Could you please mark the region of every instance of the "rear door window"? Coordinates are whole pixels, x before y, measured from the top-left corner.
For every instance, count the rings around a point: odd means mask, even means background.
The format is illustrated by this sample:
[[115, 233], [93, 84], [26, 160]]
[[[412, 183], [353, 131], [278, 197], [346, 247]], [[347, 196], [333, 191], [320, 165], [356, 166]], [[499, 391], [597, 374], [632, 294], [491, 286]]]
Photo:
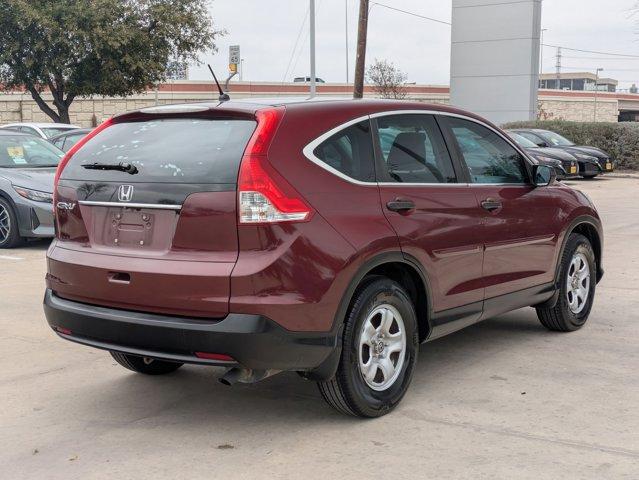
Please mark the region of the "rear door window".
[[[64, 169], [63, 178], [72, 180], [174, 183], [215, 183], [236, 184], [239, 167], [244, 150], [256, 125], [256, 121], [229, 119], [181, 119], [156, 119], [148, 121], [117, 123], [107, 128], [91, 139], [72, 157], [68, 167]], [[83, 165], [95, 163], [109, 165], [121, 163], [133, 164], [139, 172], [134, 175], [119, 171], [86, 169]]]
[[432, 115], [420, 114], [405, 114], [381, 117], [377, 119], [383, 170], [380, 175], [380, 181], [403, 183], [455, 183], [457, 179], [451, 159], [439, 129]]

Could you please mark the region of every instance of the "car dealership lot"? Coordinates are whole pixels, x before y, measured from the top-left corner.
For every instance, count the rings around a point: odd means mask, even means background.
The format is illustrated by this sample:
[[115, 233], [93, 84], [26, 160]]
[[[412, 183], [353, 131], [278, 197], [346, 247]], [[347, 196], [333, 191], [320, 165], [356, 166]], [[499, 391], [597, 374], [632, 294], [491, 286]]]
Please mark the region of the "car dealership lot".
[[464, 478], [498, 477], [503, 478], [634, 478], [639, 462], [639, 327], [639, 179], [602, 177], [589, 181], [569, 181], [592, 197], [603, 218], [605, 233], [605, 274], [588, 324], [582, 330], [568, 334], [551, 333], [540, 325], [533, 309], [524, 309], [490, 320], [421, 347], [418, 369], [407, 396], [394, 413], [375, 420], [350, 419], [326, 407], [315, 385], [292, 374], [281, 374], [251, 386], [224, 387], [215, 380], [223, 370], [188, 366], [166, 377], [146, 377], [121, 369], [107, 353], [58, 340], [45, 323], [41, 305], [44, 283], [46, 242], [0, 253], [0, 464], [2, 478], [193, 478], [322, 478], [339, 473], [349, 478], [384, 478], [417, 475]]

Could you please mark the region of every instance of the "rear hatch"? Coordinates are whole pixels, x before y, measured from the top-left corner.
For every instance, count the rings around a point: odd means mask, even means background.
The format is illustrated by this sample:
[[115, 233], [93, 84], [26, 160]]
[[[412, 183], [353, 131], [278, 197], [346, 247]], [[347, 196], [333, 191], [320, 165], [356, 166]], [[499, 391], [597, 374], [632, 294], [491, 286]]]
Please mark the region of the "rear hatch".
[[164, 115], [140, 114], [120, 117], [93, 136], [75, 152], [61, 172], [56, 192], [56, 216], [57, 242], [49, 253], [49, 285], [59, 296], [82, 302], [126, 309], [180, 315], [218, 318], [228, 314], [230, 275], [238, 256], [236, 183], [243, 152], [256, 125], [252, 114], [213, 111]]

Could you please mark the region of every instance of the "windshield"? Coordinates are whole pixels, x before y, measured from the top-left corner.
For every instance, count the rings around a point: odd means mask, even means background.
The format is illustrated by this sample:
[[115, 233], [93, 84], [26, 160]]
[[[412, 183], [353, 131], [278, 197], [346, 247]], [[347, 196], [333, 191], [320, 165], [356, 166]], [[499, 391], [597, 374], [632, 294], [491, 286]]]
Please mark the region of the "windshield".
[[547, 131], [542, 133], [542, 134], [546, 141], [555, 146], [572, 146], [575, 144], [564, 137], [554, 132]]
[[76, 128], [70, 127], [41, 127], [41, 129], [47, 138], [51, 138], [61, 133], [68, 132], [69, 130], [73, 130]]
[[[67, 179], [80, 180], [161, 182], [174, 183], [235, 183], [244, 149], [256, 125], [254, 120], [208, 119], [157, 119], [135, 122], [117, 123], [102, 131], [86, 143], [72, 158], [63, 175]], [[82, 165], [95, 163], [106, 165], [116, 165], [123, 162], [135, 166], [138, 173], [133, 179], [123, 171], [86, 169]]]
[[64, 153], [56, 147], [46, 141], [36, 137], [21, 135], [0, 135], [0, 167], [10, 168], [41, 167], [53, 167], [57, 166]]
[[520, 147], [525, 148], [537, 148], [538, 146], [530, 140], [517, 133], [513, 132], [508, 132], [508, 134]]

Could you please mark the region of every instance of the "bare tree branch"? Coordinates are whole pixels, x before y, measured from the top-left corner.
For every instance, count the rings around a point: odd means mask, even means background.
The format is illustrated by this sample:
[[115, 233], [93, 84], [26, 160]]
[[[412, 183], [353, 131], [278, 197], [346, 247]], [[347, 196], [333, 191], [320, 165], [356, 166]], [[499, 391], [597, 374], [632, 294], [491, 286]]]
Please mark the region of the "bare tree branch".
[[404, 86], [407, 78], [407, 76], [391, 62], [384, 60], [375, 59], [374, 63], [370, 65], [367, 71], [367, 80], [372, 83], [375, 91], [381, 98], [396, 99], [403, 99], [408, 95]]

